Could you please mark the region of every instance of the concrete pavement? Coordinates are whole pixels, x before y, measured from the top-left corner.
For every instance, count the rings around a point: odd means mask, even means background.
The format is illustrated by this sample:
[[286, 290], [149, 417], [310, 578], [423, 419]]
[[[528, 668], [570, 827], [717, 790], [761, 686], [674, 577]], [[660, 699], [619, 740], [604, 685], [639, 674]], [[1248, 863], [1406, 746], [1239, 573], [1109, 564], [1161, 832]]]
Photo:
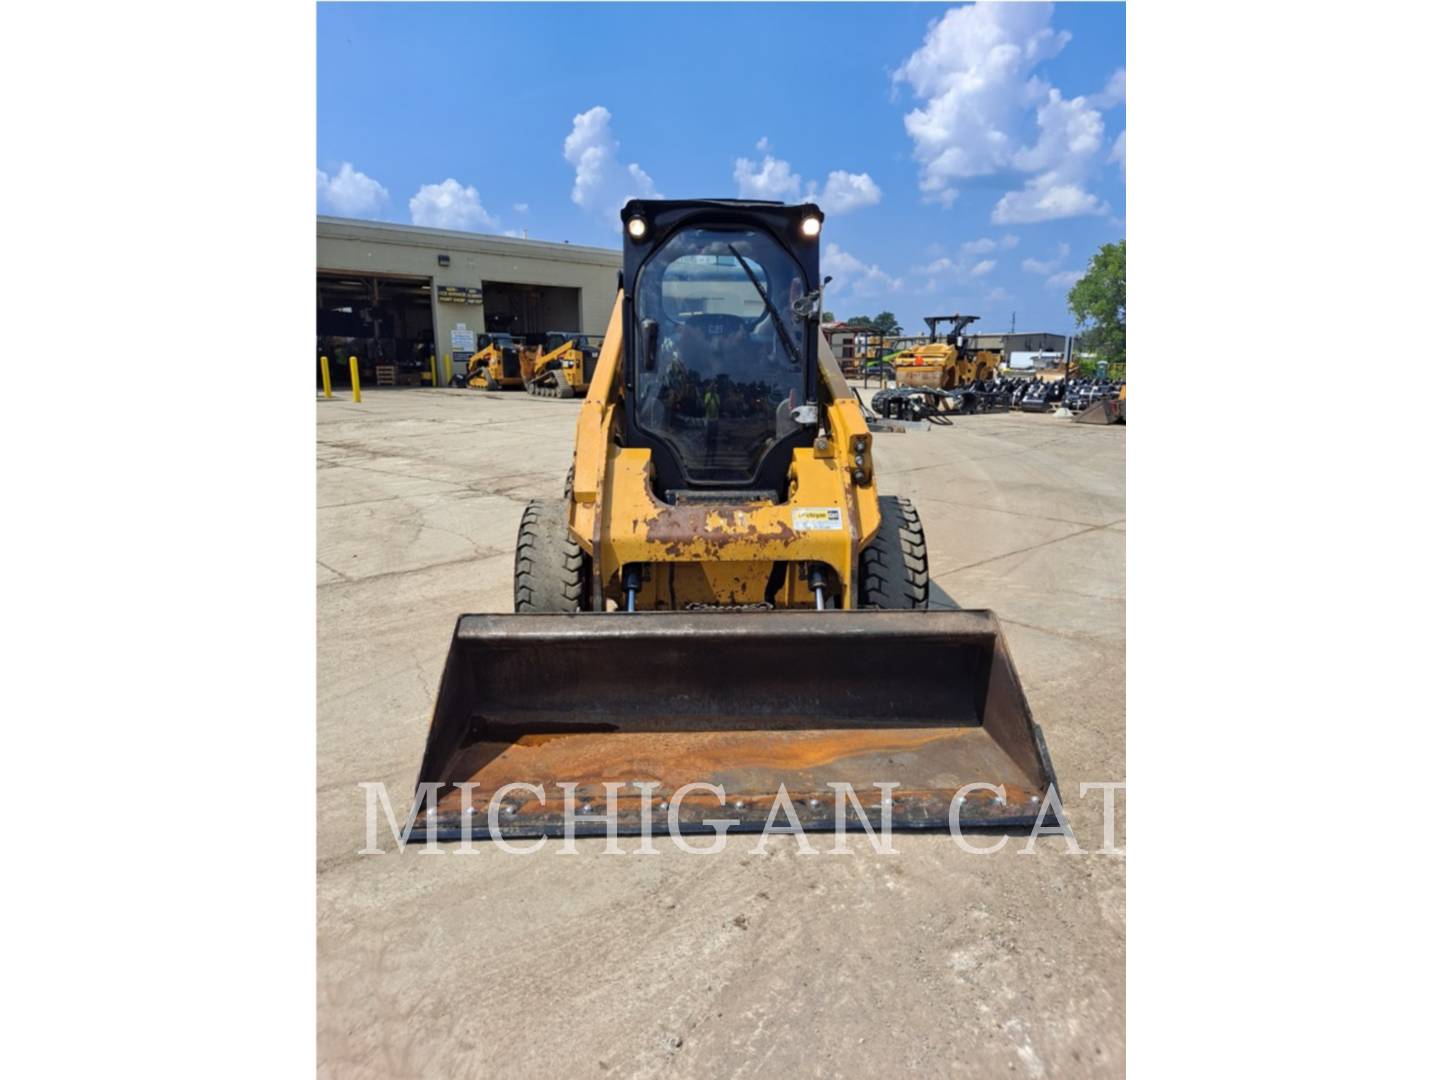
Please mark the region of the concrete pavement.
[[[767, 1076], [775, 1074], [870, 1077], [895, 1068], [926, 1075], [1115, 1076], [1124, 1070], [1124, 857], [1067, 854], [1063, 838], [1009, 839], [997, 855], [969, 856], [944, 835], [896, 834], [896, 854], [799, 855], [794, 837], [776, 837], [757, 855], [754, 836], [735, 838], [718, 856], [688, 857], [661, 838], [656, 856], [603, 856], [603, 841], [581, 841], [576, 856], [548, 849], [523, 859], [480, 844], [473, 856], [365, 855], [363, 781], [384, 781], [399, 804], [412, 788], [454, 619], [464, 611], [510, 611], [514, 534], [527, 499], [561, 494], [578, 404], [515, 393], [395, 389], [317, 403], [319, 1057], [322, 1076]], [[924, 520], [937, 603], [994, 608], [1002, 623], [1036, 719], [1043, 727], [1080, 846], [1101, 847], [1101, 793], [1079, 797], [1081, 781], [1124, 781], [1125, 571], [1125, 429], [1084, 426], [1046, 416], [1002, 414], [958, 418], [953, 427], [875, 437], [880, 491], [911, 496]]]

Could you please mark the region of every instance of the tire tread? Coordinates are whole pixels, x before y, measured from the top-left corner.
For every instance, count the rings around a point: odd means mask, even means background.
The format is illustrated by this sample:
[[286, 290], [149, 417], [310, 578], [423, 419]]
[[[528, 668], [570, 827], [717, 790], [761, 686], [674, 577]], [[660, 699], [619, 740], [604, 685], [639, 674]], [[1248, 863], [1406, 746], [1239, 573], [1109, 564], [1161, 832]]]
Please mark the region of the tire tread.
[[897, 496], [882, 496], [879, 500], [881, 511], [881, 526], [870, 545], [862, 551], [860, 565], [861, 590], [860, 603], [862, 607], [892, 609], [928, 609], [929, 591], [928, 556], [921, 519], [909, 499]]
[[517, 537], [514, 571], [514, 603], [516, 612], [579, 612], [587, 609], [590, 572], [588, 556], [570, 533], [567, 517], [568, 499], [532, 499], [523, 512]]

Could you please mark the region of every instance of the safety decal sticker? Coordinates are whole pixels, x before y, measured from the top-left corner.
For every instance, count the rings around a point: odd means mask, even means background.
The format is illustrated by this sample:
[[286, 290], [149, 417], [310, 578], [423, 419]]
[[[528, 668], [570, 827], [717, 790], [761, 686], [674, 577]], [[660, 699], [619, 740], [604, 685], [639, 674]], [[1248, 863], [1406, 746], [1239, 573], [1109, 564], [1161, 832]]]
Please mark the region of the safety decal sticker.
[[837, 531], [842, 529], [841, 510], [835, 507], [815, 507], [811, 508], [797, 507], [792, 510], [792, 520], [793, 528], [798, 531]]

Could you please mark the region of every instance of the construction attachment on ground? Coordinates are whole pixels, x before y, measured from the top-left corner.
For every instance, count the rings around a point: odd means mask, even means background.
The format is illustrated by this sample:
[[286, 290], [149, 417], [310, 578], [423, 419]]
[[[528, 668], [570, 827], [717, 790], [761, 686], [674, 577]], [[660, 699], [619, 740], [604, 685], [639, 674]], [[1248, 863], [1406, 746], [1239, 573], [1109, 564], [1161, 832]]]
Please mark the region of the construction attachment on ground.
[[[759, 616], [735, 612], [463, 616], [455, 631], [417, 784], [438, 783], [437, 824], [442, 838], [458, 838], [469, 815], [475, 837], [491, 835], [492, 820], [502, 836], [562, 835], [565, 827], [565, 785], [572, 785], [576, 835], [604, 834], [608, 783], [613, 789], [619, 835], [665, 830], [672, 814], [680, 832], [709, 831], [717, 820], [741, 832], [762, 829], [783, 786], [804, 829], [834, 828], [837, 784], [849, 785], [872, 828], [887, 814], [895, 829], [944, 829], [954, 816], [960, 826], [1033, 826], [1055, 779], [1040, 731], [1033, 720], [996, 619], [985, 611], [871, 611], [778, 611]], [[488, 804], [502, 796], [493, 819]], [[846, 798], [855, 825], [860, 813]]]

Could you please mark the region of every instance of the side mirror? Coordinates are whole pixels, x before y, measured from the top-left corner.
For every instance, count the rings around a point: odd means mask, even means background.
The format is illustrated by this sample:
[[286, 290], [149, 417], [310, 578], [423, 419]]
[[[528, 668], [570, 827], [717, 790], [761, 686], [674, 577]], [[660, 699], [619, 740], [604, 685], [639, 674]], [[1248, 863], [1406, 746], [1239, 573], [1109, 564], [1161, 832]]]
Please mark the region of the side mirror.
[[641, 321], [641, 356], [643, 370], [649, 372], [655, 369], [657, 347], [658, 343], [658, 322], [654, 319], [648, 318]]

